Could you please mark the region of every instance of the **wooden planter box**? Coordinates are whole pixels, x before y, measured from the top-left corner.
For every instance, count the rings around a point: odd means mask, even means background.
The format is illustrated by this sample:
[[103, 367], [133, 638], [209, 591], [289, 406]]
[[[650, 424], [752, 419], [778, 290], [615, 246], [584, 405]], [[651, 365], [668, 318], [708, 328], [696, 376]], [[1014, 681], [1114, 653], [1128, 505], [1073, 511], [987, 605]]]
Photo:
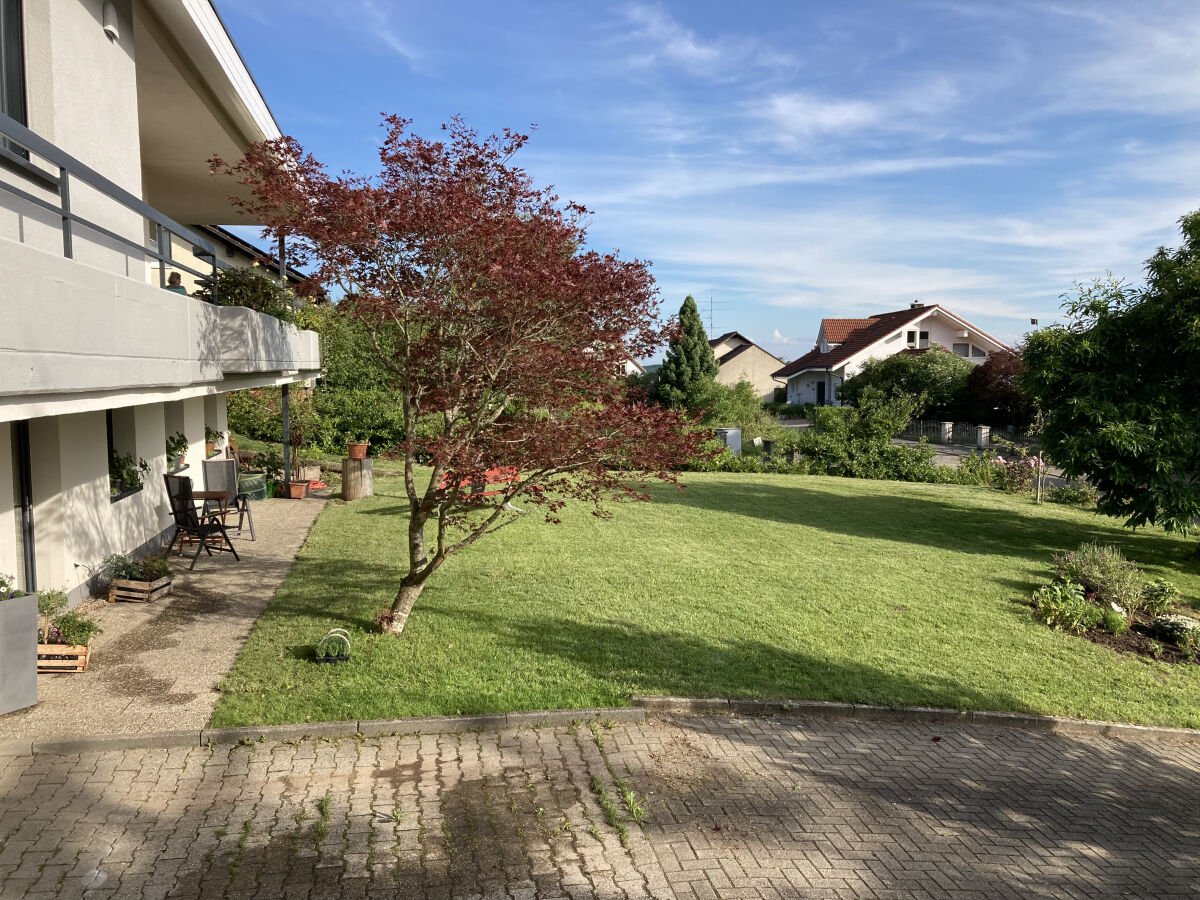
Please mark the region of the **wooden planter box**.
[[37, 644], [37, 673], [80, 673], [86, 671], [90, 652], [90, 646], [55, 644]]
[[170, 594], [172, 590], [173, 576], [168, 576], [151, 582], [120, 579], [114, 579], [110, 582], [107, 599], [110, 603], [115, 601], [150, 602], [160, 597]]

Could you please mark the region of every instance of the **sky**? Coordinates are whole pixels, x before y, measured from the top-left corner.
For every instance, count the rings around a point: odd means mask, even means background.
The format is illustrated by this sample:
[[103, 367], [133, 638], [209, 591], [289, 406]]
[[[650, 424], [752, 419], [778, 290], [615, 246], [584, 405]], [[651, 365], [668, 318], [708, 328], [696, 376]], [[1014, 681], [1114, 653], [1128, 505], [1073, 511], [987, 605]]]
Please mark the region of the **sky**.
[[811, 350], [822, 316], [855, 317], [902, 308], [916, 300], [943, 305], [1012, 345], [1038, 320], [1043, 326], [1056, 318], [1063, 293], [1108, 271], [1137, 283], [1145, 260], [1158, 246], [1178, 244], [1178, 217], [1200, 206], [1200, 3], [1192, 2], [814, 2], [418, 3], [366, 0], [215, 0], [281, 128], [334, 171], [374, 172], [384, 111], [414, 119], [414, 131], [431, 136], [453, 114], [482, 132], [537, 126], [517, 160], [538, 182], [591, 209], [589, 246], [651, 261], [664, 311], [674, 315], [687, 293], [695, 297], [713, 334], [736, 329], [786, 360]]

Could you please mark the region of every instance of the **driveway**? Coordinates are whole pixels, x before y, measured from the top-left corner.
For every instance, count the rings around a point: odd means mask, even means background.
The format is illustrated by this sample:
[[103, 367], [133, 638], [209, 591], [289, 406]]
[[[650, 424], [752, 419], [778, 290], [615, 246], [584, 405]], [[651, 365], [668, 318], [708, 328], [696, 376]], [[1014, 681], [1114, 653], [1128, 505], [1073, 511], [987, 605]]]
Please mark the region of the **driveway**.
[[1052, 897], [1196, 895], [1200, 890], [1200, 745], [1078, 737], [993, 728], [784, 719], [658, 715], [645, 721], [376, 738], [0, 757], [0, 897], [275, 897], [548, 898]]

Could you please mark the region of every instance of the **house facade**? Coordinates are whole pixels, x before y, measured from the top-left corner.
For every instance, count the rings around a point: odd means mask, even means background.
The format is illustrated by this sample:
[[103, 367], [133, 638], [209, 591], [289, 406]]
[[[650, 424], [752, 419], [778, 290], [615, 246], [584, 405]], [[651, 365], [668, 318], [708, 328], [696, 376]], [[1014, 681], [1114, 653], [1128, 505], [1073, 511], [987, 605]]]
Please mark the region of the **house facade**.
[[717, 359], [719, 368], [715, 381], [731, 387], [744, 380], [751, 383], [759, 397], [765, 401], [772, 401], [776, 382], [772, 376], [783, 364], [782, 360], [766, 351], [737, 331], [731, 331], [708, 341]]
[[[210, 0], [0, 0], [0, 395], [0, 572], [14, 575], [25, 590], [60, 588], [80, 599], [105, 555], [156, 548], [172, 530], [164, 481], [167, 437], [182, 432], [188, 443], [185, 474], [201, 489], [206, 430], [226, 434], [225, 396], [232, 390], [305, 381], [320, 374], [318, 337], [246, 308], [215, 306], [163, 288], [175, 270], [192, 282], [227, 264], [211, 235], [181, 224], [250, 224], [228, 199], [240, 186], [208, 172], [211, 155], [236, 160], [251, 142], [279, 136], [279, 128]], [[119, 459], [146, 466], [141, 480], [113, 476]]]
[[827, 318], [822, 321], [816, 344], [811, 351], [773, 372], [773, 379], [786, 385], [787, 402], [795, 404], [840, 405], [840, 387], [845, 380], [859, 373], [868, 360], [886, 358], [899, 353], [924, 353], [937, 346], [976, 364], [983, 363], [991, 353], [1011, 348], [942, 306], [914, 303], [909, 308], [859, 319]]

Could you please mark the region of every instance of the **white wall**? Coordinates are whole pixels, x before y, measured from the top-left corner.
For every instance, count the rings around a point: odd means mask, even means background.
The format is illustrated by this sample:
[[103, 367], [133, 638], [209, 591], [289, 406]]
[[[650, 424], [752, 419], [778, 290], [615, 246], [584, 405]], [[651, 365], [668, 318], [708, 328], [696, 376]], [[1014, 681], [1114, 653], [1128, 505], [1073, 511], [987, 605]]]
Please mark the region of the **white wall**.
[[15, 576], [19, 570], [16, 535], [18, 522], [15, 510], [14, 479], [11, 428], [8, 423], [0, 423], [0, 574]]
[[[24, 0], [25, 59], [29, 128], [137, 197], [141, 197], [142, 177], [132, 22], [130, 0], [115, 0], [121, 38], [112, 41], [102, 29], [102, 0]], [[59, 218], [0, 190], [0, 236], [62, 255], [63, 249]], [[80, 182], [71, 183], [71, 210], [128, 238], [142, 243], [145, 236], [142, 218]], [[115, 272], [144, 279], [144, 256], [91, 231], [76, 228], [73, 258]], [[6, 171], [0, 177], [42, 198], [57, 203], [56, 195]], [[43, 168], [49, 167], [35, 155], [33, 162]]]

